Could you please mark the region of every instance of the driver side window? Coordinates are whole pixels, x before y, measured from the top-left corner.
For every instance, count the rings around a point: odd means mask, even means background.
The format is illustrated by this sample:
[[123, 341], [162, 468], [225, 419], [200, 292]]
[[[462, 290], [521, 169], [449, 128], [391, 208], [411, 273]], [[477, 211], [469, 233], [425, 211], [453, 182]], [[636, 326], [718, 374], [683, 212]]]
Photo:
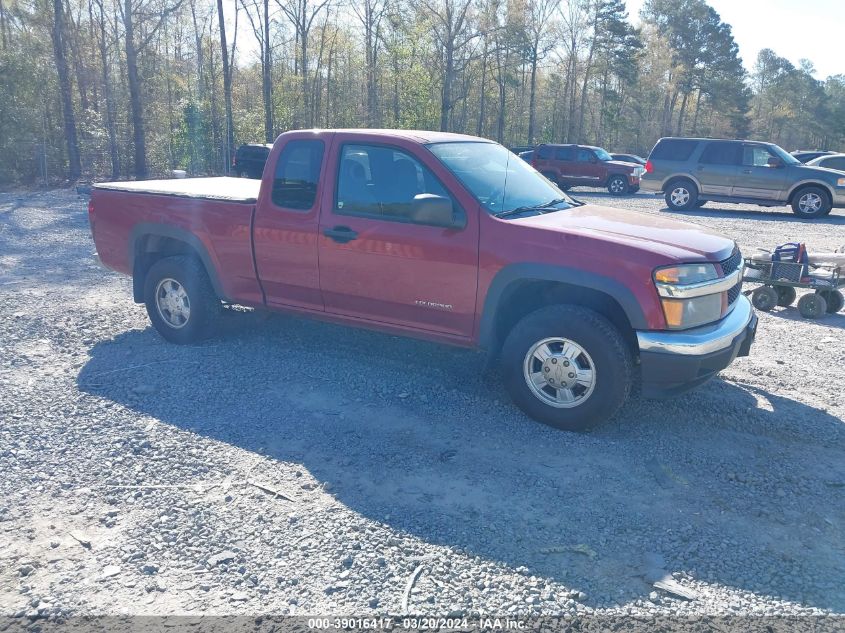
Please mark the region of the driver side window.
[[767, 167], [771, 166], [770, 161], [776, 158], [767, 148], [760, 146], [745, 145], [744, 148], [743, 165], [747, 166], [762, 167]]
[[415, 201], [425, 193], [450, 200], [454, 210], [459, 208], [453, 198], [432, 172], [411, 155], [401, 150], [385, 146], [348, 144], [343, 146], [341, 153], [335, 200], [335, 214], [361, 216], [393, 221], [421, 223], [415, 214]]
[[577, 151], [577, 162], [589, 162], [595, 157], [592, 151], [587, 149], [579, 148]]

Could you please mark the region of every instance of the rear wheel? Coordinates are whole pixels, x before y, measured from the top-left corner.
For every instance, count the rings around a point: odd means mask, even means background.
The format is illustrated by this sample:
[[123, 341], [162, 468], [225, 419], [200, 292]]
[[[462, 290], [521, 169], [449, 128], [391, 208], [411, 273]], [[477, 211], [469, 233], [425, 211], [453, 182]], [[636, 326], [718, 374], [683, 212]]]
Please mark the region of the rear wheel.
[[674, 181], [665, 189], [665, 200], [670, 209], [678, 211], [689, 210], [696, 206], [698, 198], [698, 191], [694, 183], [688, 180], [683, 179]]
[[845, 305], [845, 296], [840, 290], [817, 290], [816, 294], [820, 295], [825, 300], [827, 313], [836, 313], [842, 310]]
[[619, 175], [614, 175], [608, 180], [607, 187], [608, 190], [611, 195], [619, 196], [624, 195], [629, 191], [628, 181], [626, 177]]
[[794, 194], [791, 207], [794, 213], [800, 217], [807, 218], [818, 218], [830, 213], [832, 206], [830, 198], [826, 190], [816, 186], [809, 186], [801, 189]]
[[770, 311], [778, 304], [779, 298], [778, 292], [772, 286], [760, 286], [752, 292], [752, 303], [757, 310], [766, 311]]
[[603, 316], [584, 307], [569, 305], [555, 305], [539, 309], [525, 317], [514, 326], [504, 344], [501, 355], [505, 385], [515, 403], [533, 419], [564, 430], [577, 431], [588, 429], [606, 420], [615, 414], [625, 401], [631, 388], [633, 369], [632, 355], [620, 332]]
[[222, 306], [212, 287], [204, 268], [198, 260], [190, 256], [176, 256], [160, 259], [151, 266], [145, 278], [144, 295], [146, 308], [151, 322], [164, 339], [174, 343], [191, 343], [207, 337], [221, 312]]
[[822, 317], [827, 313], [827, 304], [822, 295], [814, 293], [810, 293], [802, 296], [799, 300], [797, 306], [800, 313], [804, 318], [815, 319]]

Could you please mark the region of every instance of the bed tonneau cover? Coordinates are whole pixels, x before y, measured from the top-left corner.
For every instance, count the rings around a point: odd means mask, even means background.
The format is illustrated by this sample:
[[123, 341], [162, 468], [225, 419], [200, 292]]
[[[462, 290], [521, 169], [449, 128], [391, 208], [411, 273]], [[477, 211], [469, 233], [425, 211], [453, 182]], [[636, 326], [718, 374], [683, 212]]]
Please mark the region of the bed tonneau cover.
[[172, 179], [97, 183], [92, 186], [96, 189], [135, 193], [164, 195], [196, 199], [204, 199], [253, 204], [257, 202], [261, 180], [229, 177], [205, 177], [201, 178]]

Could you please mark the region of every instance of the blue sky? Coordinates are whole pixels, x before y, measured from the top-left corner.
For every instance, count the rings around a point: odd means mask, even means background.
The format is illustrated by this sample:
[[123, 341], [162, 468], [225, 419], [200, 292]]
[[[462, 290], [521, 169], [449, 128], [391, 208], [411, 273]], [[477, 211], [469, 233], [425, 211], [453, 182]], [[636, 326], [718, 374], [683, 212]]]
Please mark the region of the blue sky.
[[[833, 74], [845, 74], [845, 0], [707, 0], [709, 4], [719, 13], [723, 21], [732, 25], [734, 35], [746, 68], [751, 70], [758, 53], [762, 48], [770, 48], [796, 65], [801, 58], [809, 59], [815, 66], [817, 79], [824, 79]], [[630, 14], [637, 23], [639, 11], [645, 0], [625, 0]]]

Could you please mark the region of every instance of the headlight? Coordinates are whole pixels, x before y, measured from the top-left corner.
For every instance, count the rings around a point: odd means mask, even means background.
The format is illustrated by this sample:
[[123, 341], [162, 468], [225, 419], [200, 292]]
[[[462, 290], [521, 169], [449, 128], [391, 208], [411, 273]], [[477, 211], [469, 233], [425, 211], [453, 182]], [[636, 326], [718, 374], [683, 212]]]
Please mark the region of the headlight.
[[724, 292], [687, 299], [677, 299], [661, 298], [662, 305], [667, 326], [672, 329], [686, 329], [714, 322], [721, 318], [727, 300]]
[[658, 284], [673, 284], [686, 285], [710, 281], [718, 278], [718, 273], [714, 265], [709, 263], [701, 264], [687, 264], [655, 269], [654, 278]]
[[713, 322], [719, 319], [727, 305], [727, 294], [721, 287], [726, 280], [720, 278], [715, 266], [708, 263], [686, 264], [655, 269], [654, 276], [655, 284], [660, 297], [667, 325], [670, 329], [685, 329]]
[[839, 178], [837, 181], [837, 186], [840, 187], [845, 187], [845, 178]]

